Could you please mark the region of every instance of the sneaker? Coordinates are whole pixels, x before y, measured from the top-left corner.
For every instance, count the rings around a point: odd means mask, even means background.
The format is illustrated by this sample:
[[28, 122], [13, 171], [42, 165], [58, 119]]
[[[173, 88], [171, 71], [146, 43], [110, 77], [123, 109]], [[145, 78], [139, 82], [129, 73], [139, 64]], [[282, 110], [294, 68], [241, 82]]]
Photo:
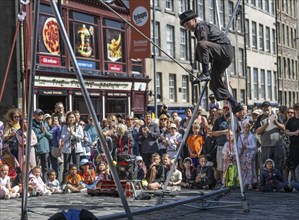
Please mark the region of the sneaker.
[[199, 79], [195, 79], [192, 83], [193, 84], [198, 84], [199, 82], [206, 81], [210, 81], [211, 80], [210, 76], [208, 72], [204, 72], [206, 73], [201, 73], [198, 78]]
[[19, 198], [20, 197], [20, 193], [16, 193], [15, 198]]
[[49, 191], [47, 191], [42, 195], [47, 196], [51, 196], [51, 192]]
[[85, 189], [81, 189], [81, 192], [87, 192], [87, 188], [83, 188]]
[[6, 194], [4, 198], [7, 200], [11, 198], [12, 197], [8, 194]]

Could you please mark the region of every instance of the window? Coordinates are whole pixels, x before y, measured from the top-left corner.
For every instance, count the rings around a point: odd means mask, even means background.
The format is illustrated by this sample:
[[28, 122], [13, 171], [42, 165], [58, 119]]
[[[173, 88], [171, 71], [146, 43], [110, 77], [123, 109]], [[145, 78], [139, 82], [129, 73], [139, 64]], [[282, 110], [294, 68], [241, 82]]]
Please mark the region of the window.
[[267, 98], [265, 96], [265, 70], [263, 69], [262, 68], [260, 72], [261, 78], [261, 82], [260, 86], [261, 84], [261, 89], [260, 94], [262, 99], [263, 99]]
[[236, 26], [237, 24], [237, 30], [240, 34], [242, 31], [242, 22], [243, 24], [242, 19], [242, 8], [239, 6], [236, 16], [237, 20]]
[[232, 89], [232, 94], [235, 99], [238, 100], [238, 96], [237, 89], [232, 88], [234, 89]]
[[167, 40], [166, 38], [167, 42], [167, 52], [170, 56], [174, 57], [174, 27], [170, 25], [167, 25]]
[[186, 7], [185, 0], [179, 0], [179, 14], [180, 14], [186, 11]]
[[166, 10], [169, 11], [173, 11], [173, 0], [166, 0]]
[[265, 0], [265, 11], [269, 13], [270, 11], [269, 4], [269, 0]]
[[268, 70], [267, 73], [267, 98], [268, 100], [272, 100], [272, 80], [271, 71]]
[[250, 47], [250, 42], [249, 27], [249, 20], [247, 19], [245, 19], [245, 33], [246, 47]]
[[180, 59], [182, 60], [186, 60], [187, 58], [187, 51], [186, 30], [184, 29], [180, 29]]
[[176, 79], [175, 74], [169, 74], [169, 101], [171, 101], [175, 102], [176, 100]]
[[189, 92], [188, 88], [189, 88], [188, 84], [189, 80], [188, 81], [188, 76], [184, 75], [182, 77], [182, 101], [184, 102], [188, 102], [189, 100]]
[[284, 46], [286, 44], [285, 39], [285, 26], [286, 25], [282, 24], [282, 41]]
[[272, 49], [274, 55], [276, 52], [276, 34], [275, 29], [272, 29]]
[[[229, 1], [228, 11], [229, 17], [229, 21], [231, 18], [233, 13], [234, 7], [234, 3], [231, 1]], [[228, 29], [233, 30], [234, 30], [235, 26], [234, 28], [234, 18], [231, 24], [231, 27]]]
[[257, 49], [257, 31], [256, 22], [252, 22], [252, 47], [256, 49]]
[[150, 5], [153, 6], [153, 2], [155, 2], [155, 6], [158, 7], [159, 5], [159, 0], [151, 0]]
[[214, 24], [215, 22], [214, 6], [214, 1], [208, 1], [209, 3], [209, 22]]
[[257, 99], [259, 98], [258, 93], [259, 95], [258, 80], [258, 70], [257, 68], [253, 68], [253, 82], [254, 86], [253, 84], [254, 88], [253, 87], [254, 91], [254, 98]]
[[258, 8], [262, 10], [263, 10], [263, 1], [262, 0], [258, 0]]
[[161, 87], [162, 83], [162, 74], [161, 72], [157, 72], [156, 84], [157, 98], [159, 100], [163, 99], [162, 98], [162, 85]]
[[264, 34], [263, 25], [260, 24], [259, 27], [259, 48], [260, 50], [264, 50]]
[[[161, 46], [160, 37], [160, 23], [158, 22], [156, 22], [155, 29], [155, 38], [154, 40], [153, 34], [154, 34], [152, 30], [151, 33], [151, 37], [152, 41], [154, 41], [156, 45], [160, 47]], [[162, 55], [161, 54], [161, 51], [153, 45], [152, 46], [152, 53], [153, 55], [155, 50], [155, 55], [158, 56]], [[154, 24], [152, 21], [152, 25], [154, 26]], [[153, 28], [154, 30], [154, 27]]]
[[289, 34], [290, 34], [289, 31], [289, 26], [286, 26], [286, 33], [287, 31], [286, 38], [286, 43], [289, 48], [289, 41], [290, 43]]
[[225, 26], [224, 19], [225, 21], [224, 13], [224, 9], [225, 11], [224, 6], [224, 0], [220, 0], [218, 3], [219, 12], [220, 22], [221, 27], [224, 27]]
[[202, 20], [204, 20], [205, 16], [204, 18], [204, 0], [198, 0], [197, 3], [197, 9], [198, 17]]
[[294, 48], [294, 42], [296, 39], [295, 40], [293, 33], [294, 35], [293, 30], [293, 28], [290, 28], [291, 38], [290, 39], [291, 43], [291, 47]]
[[266, 27], [266, 51], [270, 53], [271, 51], [270, 46], [271, 48], [270, 39], [270, 28], [268, 27]]
[[249, 99], [252, 99], [251, 88], [251, 68], [249, 67], [248, 66], [246, 71], [247, 77], [246, 81], [247, 85], [247, 95]]
[[[234, 54], [234, 56], [230, 65], [228, 68], [228, 73], [231, 74], [235, 74], [235, 52], [234, 51]], [[233, 46], [233, 52], [234, 50], [235, 51], [235, 49]]]
[[[275, 15], [275, 9], [274, 0], [270, 0], [271, 4], [271, 11], [272, 15]], [[277, 4], [278, 6], [279, 8], [279, 4]]]
[[244, 89], [240, 89], [240, 101], [241, 103], [245, 103], [246, 99], [245, 94], [245, 90]]
[[251, 4], [254, 6], [256, 6], [256, 0], [251, 0]]
[[281, 27], [279, 22], [277, 22], [277, 28], [276, 26], [277, 30], [277, 34], [278, 32], [277, 38], [278, 44], [281, 44], [281, 32], [280, 34], [281, 30]]
[[238, 59], [239, 69], [238, 67], [239, 74], [240, 76], [244, 76], [243, 65], [243, 49], [241, 48], [239, 48]]
[[277, 89], [276, 85], [277, 81], [277, 76], [275, 70], [273, 73], [273, 77], [274, 85], [273, 83], [274, 87], [273, 85], [274, 89], [273, 87], [274, 91], [274, 97], [276, 101], [277, 99], [277, 92], [276, 87]]

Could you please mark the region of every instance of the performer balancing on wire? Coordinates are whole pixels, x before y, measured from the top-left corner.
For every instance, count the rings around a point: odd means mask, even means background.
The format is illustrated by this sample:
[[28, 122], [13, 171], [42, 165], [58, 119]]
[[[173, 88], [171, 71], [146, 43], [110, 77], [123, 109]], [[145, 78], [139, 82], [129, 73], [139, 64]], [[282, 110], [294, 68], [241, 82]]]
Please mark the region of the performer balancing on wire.
[[[198, 42], [195, 55], [197, 61], [199, 61], [202, 65], [202, 72], [197, 79], [192, 82], [194, 84], [200, 83], [202, 81], [210, 81], [210, 88], [213, 92], [217, 100], [218, 101], [223, 100], [227, 100], [231, 105], [234, 114], [235, 113], [241, 110], [241, 104], [236, 101], [234, 97], [230, 94], [228, 90], [224, 85], [222, 78], [224, 72], [227, 67], [231, 64], [233, 57], [234, 53], [233, 48], [227, 36], [220, 30], [214, 25], [204, 21], [198, 21], [197, 15], [191, 10], [188, 10], [179, 15], [180, 20], [180, 24], [190, 31], [194, 32], [196, 38]], [[211, 63], [211, 69], [209, 72], [209, 63]]]

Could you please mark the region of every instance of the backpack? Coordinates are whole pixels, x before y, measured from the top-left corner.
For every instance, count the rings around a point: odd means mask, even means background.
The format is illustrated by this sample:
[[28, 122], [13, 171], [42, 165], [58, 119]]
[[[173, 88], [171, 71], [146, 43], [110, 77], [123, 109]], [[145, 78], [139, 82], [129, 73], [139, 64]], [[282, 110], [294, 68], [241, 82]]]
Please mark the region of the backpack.
[[239, 182], [239, 178], [238, 174], [237, 165], [235, 163], [231, 162], [230, 162], [226, 171], [224, 175], [224, 180], [226, 188], [227, 187], [236, 188], [240, 186]]

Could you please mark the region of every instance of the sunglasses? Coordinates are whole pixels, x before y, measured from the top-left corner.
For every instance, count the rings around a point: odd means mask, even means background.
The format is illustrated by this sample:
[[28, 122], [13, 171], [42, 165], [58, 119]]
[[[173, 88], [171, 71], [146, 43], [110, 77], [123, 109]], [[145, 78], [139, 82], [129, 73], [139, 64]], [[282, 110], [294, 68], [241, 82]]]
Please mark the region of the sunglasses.
[[20, 118], [20, 116], [13, 116], [13, 118]]
[[293, 111], [289, 111], [286, 113], [290, 114], [294, 114], [294, 112]]

